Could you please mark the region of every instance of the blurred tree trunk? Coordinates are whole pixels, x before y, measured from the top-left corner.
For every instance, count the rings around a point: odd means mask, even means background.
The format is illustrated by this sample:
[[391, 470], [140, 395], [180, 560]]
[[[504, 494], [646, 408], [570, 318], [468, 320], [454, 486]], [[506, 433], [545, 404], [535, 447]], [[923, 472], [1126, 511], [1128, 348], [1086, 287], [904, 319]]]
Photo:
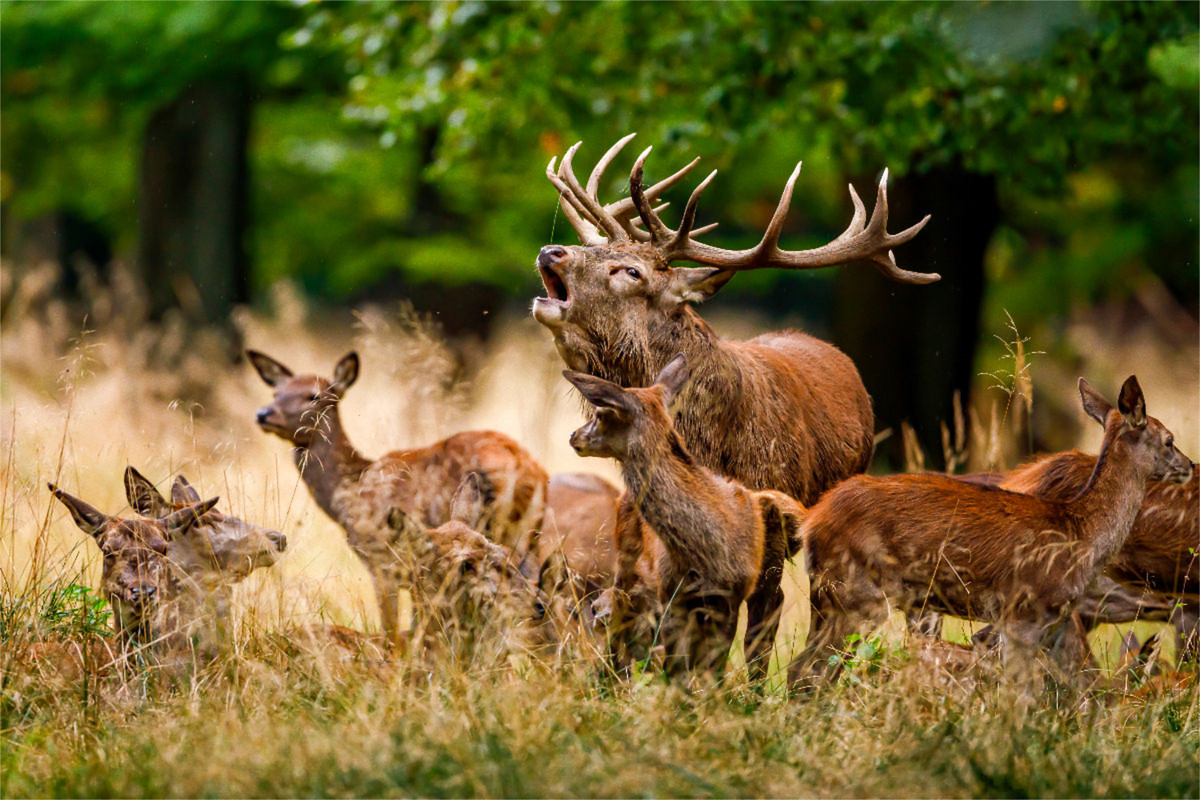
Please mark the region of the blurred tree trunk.
[[153, 114], [146, 125], [141, 170], [140, 196], [139, 267], [146, 286], [152, 316], [159, 319], [168, 309], [180, 307], [191, 321], [225, 322], [234, 304], [248, 300], [248, 264], [243, 244], [247, 207], [247, 153], [250, 105], [249, 93], [243, 81], [229, 80], [194, 86]]
[[965, 408], [974, 374], [974, 357], [979, 335], [980, 313], [984, 282], [984, 255], [999, 218], [995, 178], [949, 168], [909, 175], [890, 183], [891, 230], [899, 230], [927, 212], [933, 216], [923, 232], [896, 252], [898, 263], [908, 270], [940, 272], [942, 281], [921, 287], [894, 283], [862, 265], [841, 270], [835, 280], [834, 340], [854, 360], [873, 399], [877, 432], [891, 427], [893, 435], [879, 447], [879, 454], [897, 469], [904, 463], [900, 422], [912, 424], [929, 458], [927, 466], [935, 469], [942, 461], [940, 421], [953, 428], [953, 394], [959, 389]]

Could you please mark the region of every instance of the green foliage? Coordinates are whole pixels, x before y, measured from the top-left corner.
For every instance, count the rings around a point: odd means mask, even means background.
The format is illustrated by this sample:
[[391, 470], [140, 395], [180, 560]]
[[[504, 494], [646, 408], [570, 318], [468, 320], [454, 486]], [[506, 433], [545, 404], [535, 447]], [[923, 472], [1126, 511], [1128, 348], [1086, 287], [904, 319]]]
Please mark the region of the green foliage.
[[[257, 285], [295, 276], [315, 293], [340, 297], [362, 291], [397, 271], [408, 281], [488, 281], [526, 297], [534, 281], [531, 256], [546, 240], [571, 241], [542, 170], [549, 159], [582, 138], [581, 169], [622, 132], [637, 130], [637, 147], [657, 146], [647, 168], [652, 178], [699, 154], [722, 173], [706, 195], [700, 217], [723, 224], [709, 240], [736, 248], [757, 239], [792, 162], [806, 160], [786, 236], [797, 247], [822, 242], [842, 230], [849, 212], [845, 176], [865, 182], [887, 164], [896, 177], [944, 168], [998, 176], [1004, 223], [990, 270], [1001, 292], [985, 328], [1007, 307], [1018, 318], [1064, 312], [1067, 294], [1096, 299], [1130, 292], [1130, 277], [1157, 271], [1180, 297], [1194, 297], [1196, 241], [1197, 131], [1197, 22], [1192, 6], [1174, 3], [605, 3], [109, 4], [3, 3], [3, 201], [20, 219], [67, 207], [103, 224], [126, 254], [133, 248], [141, 129], [152, 112], [196, 82], [245, 80], [257, 99], [251, 153], [251, 248]], [[762, 273], [733, 286], [762, 299], [796, 277]], [[601, 191], [611, 200], [628, 190], [621, 169], [614, 166]], [[893, 212], [899, 225], [920, 213], [901, 204]], [[812, 281], [787, 295], [811, 294]]]
[[[111, 612], [105, 599], [94, 594], [91, 587], [77, 583], [64, 584], [53, 584], [39, 594], [30, 594], [5, 602], [0, 611], [0, 641], [7, 641], [31, 628], [36, 637], [57, 637], [80, 639], [94, 635], [111, 636]], [[26, 605], [31, 603], [35, 606], [32, 615]]]

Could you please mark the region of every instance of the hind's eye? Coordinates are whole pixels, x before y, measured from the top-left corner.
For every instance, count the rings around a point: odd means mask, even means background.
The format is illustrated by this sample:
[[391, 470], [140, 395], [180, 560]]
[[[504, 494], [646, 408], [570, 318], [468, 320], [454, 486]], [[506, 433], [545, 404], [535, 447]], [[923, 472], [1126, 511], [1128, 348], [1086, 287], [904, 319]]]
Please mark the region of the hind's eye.
[[318, 394], [313, 394], [308, 397], [309, 402], [316, 402], [320, 399], [320, 395]]
[[1173, 436], [1169, 436], [1165, 442], [1165, 446], [1169, 448], [1174, 446], [1174, 440]]

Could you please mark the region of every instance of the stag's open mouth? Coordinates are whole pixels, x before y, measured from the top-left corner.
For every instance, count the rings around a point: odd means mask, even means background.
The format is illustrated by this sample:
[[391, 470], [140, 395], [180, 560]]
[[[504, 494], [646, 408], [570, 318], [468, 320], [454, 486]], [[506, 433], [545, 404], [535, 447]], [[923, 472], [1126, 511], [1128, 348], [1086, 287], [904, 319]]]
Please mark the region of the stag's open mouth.
[[560, 275], [550, 267], [538, 264], [538, 269], [549, 299], [556, 300], [565, 303], [570, 303], [569, 292], [566, 283]]

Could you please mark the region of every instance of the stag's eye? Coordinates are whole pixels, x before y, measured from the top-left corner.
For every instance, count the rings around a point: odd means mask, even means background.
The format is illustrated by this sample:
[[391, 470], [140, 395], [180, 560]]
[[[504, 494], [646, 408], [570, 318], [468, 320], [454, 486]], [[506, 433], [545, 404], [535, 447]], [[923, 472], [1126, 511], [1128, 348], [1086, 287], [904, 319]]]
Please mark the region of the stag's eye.
[[642, 276], [639, 270], [633, 267], [628, 267], [624, 269], [628, 275], [635, 280], [640, 280]]
[[1165, 442], [1165, 447], [1170, 448], [1174, 446], [1174, 439], [1173, 435], [1168, 436]]
[[308, 397], [309, 402], [316, 402], [320, 399], [320, 395], [318, 394], [312, 394]]

